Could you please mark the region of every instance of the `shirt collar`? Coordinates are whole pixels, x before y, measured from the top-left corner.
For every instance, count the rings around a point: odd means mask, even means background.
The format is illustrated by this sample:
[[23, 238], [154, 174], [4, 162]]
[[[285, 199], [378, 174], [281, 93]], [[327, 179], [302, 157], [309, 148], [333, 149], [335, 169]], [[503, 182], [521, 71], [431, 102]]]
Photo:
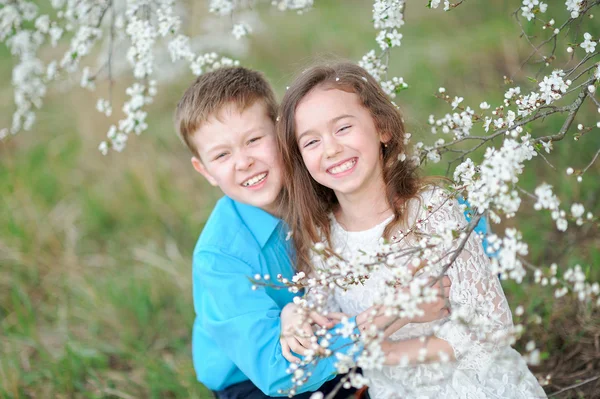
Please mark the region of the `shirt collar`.
[[267, 242], [275, 230], [281, 222], [281, 219], [280, 219], [257, 207], [241, 203], [234, 200], [233, 203], [238, 213], [244, 222], [248, 227], [261, 247], [264, 247]]

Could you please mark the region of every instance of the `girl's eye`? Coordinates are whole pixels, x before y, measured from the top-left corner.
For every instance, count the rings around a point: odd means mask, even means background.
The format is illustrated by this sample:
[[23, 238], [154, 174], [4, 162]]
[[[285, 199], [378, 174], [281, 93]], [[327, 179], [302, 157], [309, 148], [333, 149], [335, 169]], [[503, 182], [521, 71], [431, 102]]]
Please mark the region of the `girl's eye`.
[[338, 132], [342, 132], [350, 128], [352, 126], [350, 125], [346, 125], [348, 126], [344, 126], [340, 128], [337, 132], [340, 133]]
[[312, 140], [311, 140], [304, 144], [303, 148], [306, 148], [318, 142], [318, 140], [314, 139]]

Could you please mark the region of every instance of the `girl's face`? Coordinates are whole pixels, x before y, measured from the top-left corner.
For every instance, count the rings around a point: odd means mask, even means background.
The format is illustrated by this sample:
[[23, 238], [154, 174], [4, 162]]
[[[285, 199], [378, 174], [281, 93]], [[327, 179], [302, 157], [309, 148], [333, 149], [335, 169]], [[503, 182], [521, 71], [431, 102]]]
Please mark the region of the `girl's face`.
[[342, 90], [317, 87], [305, 96], [298, 104], [295, 115], [296, 129], [296, 139], [306, 167], [313, 178], [319, 183], [333, 190], [337, 196], [353, 196], [357, 194], [366, 193], [380, 185], [382, 177], [381, 139], [370, 112], [362, 106], [359, 96]]

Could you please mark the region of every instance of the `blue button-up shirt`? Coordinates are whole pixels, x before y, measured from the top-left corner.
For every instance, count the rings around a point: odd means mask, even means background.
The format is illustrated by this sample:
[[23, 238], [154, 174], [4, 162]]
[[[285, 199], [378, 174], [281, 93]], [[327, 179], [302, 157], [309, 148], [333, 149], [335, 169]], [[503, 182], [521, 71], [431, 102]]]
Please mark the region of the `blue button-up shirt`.
[[[192, 349], [194, 366], [199, 381], [212, 390], [221, 390], [233, 384], [250, 379], [266, 395], [277, 396], [278, 390], [292, 388], [291, 377], [286, 371], [290, 364], [282, 355], [280, 343], [280, 312], [285, 305], [293, 300], [294, 295], [286, 289], [264, 288], [253, 290], [249, 279], [257, 274], [271, 276], [273, 280], [279, 273], [290, 280], [293, 274], [291, 241], [286, 240], [287, 230], [279, 219], [258, 208], [240, 203], [224, 196], [217, 204], [206, 224], [194, 250], [193, 261], [193, 294], [196, 317], [193, 329]], [[321, 360], [312, 370], [312, 376], [297, 392], [315, 391], [325, 382], [335, 376], [335, 356]], [[350, 338], [345, 339], [339, 338], [336, 347], [349, 346]]]
[[[498, 253], [489, 253], [488, 251], [489, 243], [487, 239], [487, 236], [490, 232], [489, 222], [485, 216], [482, 216], [479, 221], [477, 225], [474, 229], [474, 232], [482, 236], [482, 244], [485, 254], [490, 257], [496, 257]], [[468, 201], [462, 197], [458, 196], [458, 201], [461, 205], [465, 204], [466, 206], [464, 213], [467, 222], [470, 222], [473, 216], [473, 211]]]

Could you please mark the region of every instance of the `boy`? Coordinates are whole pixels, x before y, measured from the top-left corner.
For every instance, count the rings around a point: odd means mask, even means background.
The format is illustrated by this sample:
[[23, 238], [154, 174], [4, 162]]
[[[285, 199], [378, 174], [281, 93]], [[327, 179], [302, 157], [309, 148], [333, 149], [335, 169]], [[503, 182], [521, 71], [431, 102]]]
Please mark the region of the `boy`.
[[[176, 127], [181, 138], [193, 154], [192, 166], [212, 184], [219, 187], [225, 195], [216, 205], [197, 243], [193, 257], [193, 293], [196, 316], [192, 342], [193, 360], [198, 379], [221, 399], [243, 398], [250, 399], [281, 395], [278, 390], [291, 388], [291, 377], [286, 371], [290, 364], [283, 356], [280, 343], [280, 310], [293, 299], [293, 294], [284, 289], [265, 288], [254, 291], [248, 278], [258, 275], [281, 275], [290, 279], [294, 273], [290, 256], [293, 252], [278, 214], [277, 200], [282, 188], [280, 161], [275, 134], [277, 106], [272, 89], [260, 73], [239, 67], [220, 69], [200, 76], [184, 94], [177, 107], [175, 118]], [[334, 356], [322, 361], [313, 369], [311, 378], [301, 387], [302, 392], [331, 390], [337, 381], [333, 380], [322, 387], [320, 386], [335, 376]], [[351, 341], [341, 338], [336, 343], [339, 348]], [[310, 393], [296, 396], [309, 398]]]

